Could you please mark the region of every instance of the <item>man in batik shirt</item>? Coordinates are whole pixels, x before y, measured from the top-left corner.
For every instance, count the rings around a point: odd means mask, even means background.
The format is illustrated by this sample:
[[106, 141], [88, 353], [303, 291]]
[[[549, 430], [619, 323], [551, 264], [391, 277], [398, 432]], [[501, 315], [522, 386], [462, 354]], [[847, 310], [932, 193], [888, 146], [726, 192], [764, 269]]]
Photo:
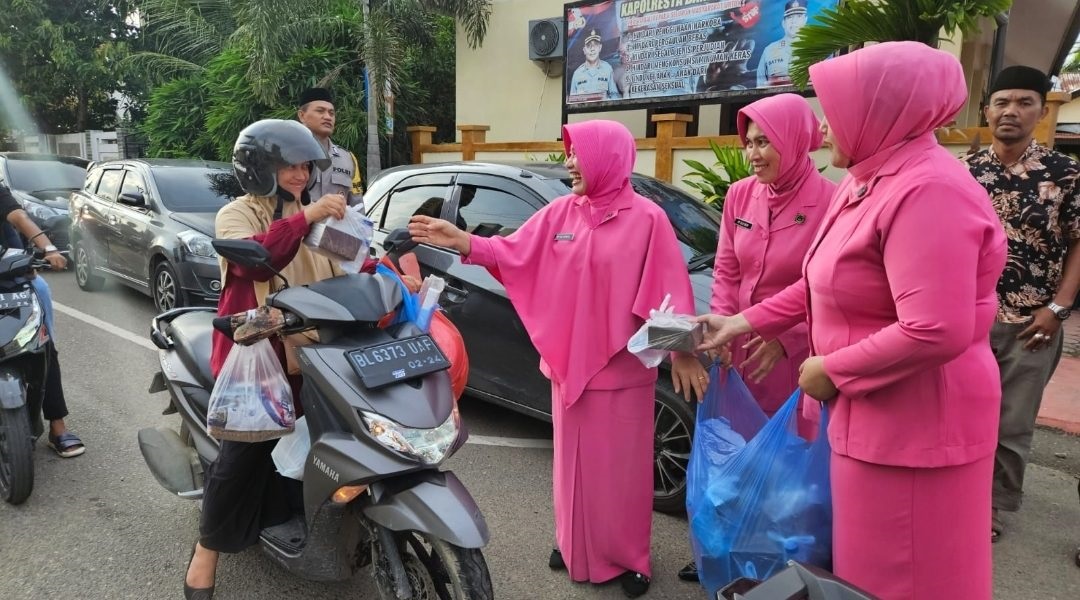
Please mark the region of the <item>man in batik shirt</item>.
[[991, 332], [991, 343], [1001, 371], [1002, 405], [993, 481], [993, 516], [990, 535], [995, 542], [1002, 533], [1001, 511], [1017, 511], [1021, 505], [1024, 474], [1043, 391], [1060, 359], [1063, 343], [1062, 323], [1068, 318], [1080, 285], [1080, 253], [1076, 249], [1080, 234], [1080, 190], [1077, 183], [1080, 167], [1074, 159], [1037, 144], [1032, 135], [1039, 120], [1047, 114], [1046, 95], [1051, 86], [1046, 74], [1030, 67], [1016, 66], [1004, 69], [991, 86], [989, 102], [984, 111], [994, 139], [990, 148], [967, 157], [971, 172], [987, 190], [1005, 228], [1008, 240], [1008, 261], [997, 288], [999, 305], [996, 321]]

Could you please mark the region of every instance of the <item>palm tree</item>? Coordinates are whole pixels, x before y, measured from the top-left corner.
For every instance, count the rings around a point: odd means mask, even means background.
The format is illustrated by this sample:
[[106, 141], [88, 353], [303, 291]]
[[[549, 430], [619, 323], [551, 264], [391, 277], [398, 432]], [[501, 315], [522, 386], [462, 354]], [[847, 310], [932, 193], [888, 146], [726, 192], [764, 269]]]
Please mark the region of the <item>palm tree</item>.
[[805, 88], [809, 80], [809, 67], [840, 51], [861, 47], [864, 43], [911, 40], [935, 46], [940, 42], [940, 31], [950, 36], [958, 30], [966, 33], [978, 31], [980, 19], [1007, 11], [1012, 6], [1012, 0], [847, 0], [835, 8], [825, 9], [814, 22], [802, 28], [793, 46], [793, 57], [790, 69], [792, 80], [798, 87]]
[[130, 60], [148, 74], [166, 78], [185, 72], [204, 70], [210, 60], [228, 48], [243, 48], [250, 57], [248, 75], [257, 101], [272, 104], [281, 90], [276, 75], [296, 49], [320, 44], [343, 45], [350, 49], [345, 60], [321, 74], [318, 85], [328, 85], [350, 67], [359, 64], [364, 65], [368, 78], [367, 111], [367, 181], [377, 175], [381, 167], [378, 100], [380, 90], [398, 88], [393, 76], [403, 62], [407, 44], [433, 44], [431, 20], [434, 15], [450, 16], [463, 26], [469, 42], [474, 48], [483, 42], [491, 15], [492, 0], [142, 0], [139, 8], [157, 52], [141, 52]]

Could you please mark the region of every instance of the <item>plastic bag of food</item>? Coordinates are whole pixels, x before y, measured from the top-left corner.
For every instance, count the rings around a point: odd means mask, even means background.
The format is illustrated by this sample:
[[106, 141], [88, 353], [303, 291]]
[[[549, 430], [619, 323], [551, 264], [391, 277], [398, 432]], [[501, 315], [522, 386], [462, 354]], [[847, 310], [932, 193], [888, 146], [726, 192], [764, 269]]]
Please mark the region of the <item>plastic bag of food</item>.
[[269, 339], [263, 339], [249, 346], [234, 344], [216, 381], [209, 402], [207, 417], [207, 430], [210, 435], [220, 440], [255, 442], [276, 439], [294, 430], [295, 418], [292, 391], [277, 355]]
[[645, 323], [628, 341], [627, 349], [639, 358], [645, 366], [652, 368], [660, 365], [669, 352], [674, 351], [696, 353], [698, 346], [704, 341], [702, 324], [695, 322], [695, 316], [674, 314], [673, 307], [669, 306], [670, 295], [666, 295], [659, 308], [650, 311], [650, 317]]
[[367, 258], [373, 235], [373, 222], [361, 213], [361, 206], [347, 208], [343, 219], [332, 217], [311, 225], [308, 235], [304, 239], [304, 244], [312, 251], [338, 262], [343, 270], [349, 273], [358, 273]]

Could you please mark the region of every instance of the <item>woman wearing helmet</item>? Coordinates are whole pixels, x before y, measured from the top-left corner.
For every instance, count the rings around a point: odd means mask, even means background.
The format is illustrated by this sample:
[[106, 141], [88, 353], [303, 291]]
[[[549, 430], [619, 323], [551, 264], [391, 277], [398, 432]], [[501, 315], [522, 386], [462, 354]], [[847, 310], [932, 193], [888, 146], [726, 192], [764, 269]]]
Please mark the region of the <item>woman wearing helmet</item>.
[[[295, 121], [268, 119], [251, 124], [240, 133], [233, 150], [234, 173], [247, 194], [227, 204], [217, 213], [215, 237], [259, 241], [271, 254], [271, 264], [296, 286], [344, 274], [337, 264], [308, 250], [301, 242], [312, 224], [331, 216], [343, 219], [347, 202], [341, 194], [327, 194], [312, 203], [307, 190], [315, 175], [315, 169], [323, 170], [331, 164], [326, 152], [306, 127]], [[212, 599], [218, 552], [237, 553], [258, 542], [260, 529], [287, 521], [290, 516], [287, 483], [275, 471], [270, 453], [276, 441], [254, 443], [223, 441], [218, 456], [206, 472], [199, 540], [194, 548], [185, 579], [185, 598]], [[223, 316], [260, 306], [281, 282], [266, 269], [242, 267], [220, 258], [222, 289], [217, 312]], [[216, 378], [234, 342], [215, 329], [211, 357], [211, 370]], [[281, 344], [273, 339], [277, 352], [282, 355]], [[297, 382], [290, 378], [296, 392]]]

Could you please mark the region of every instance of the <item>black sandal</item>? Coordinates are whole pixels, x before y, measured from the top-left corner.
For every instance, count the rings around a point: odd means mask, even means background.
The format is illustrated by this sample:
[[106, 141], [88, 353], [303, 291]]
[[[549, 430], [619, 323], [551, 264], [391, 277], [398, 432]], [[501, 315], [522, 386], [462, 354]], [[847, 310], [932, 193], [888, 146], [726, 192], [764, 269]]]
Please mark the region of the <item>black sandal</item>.
[[1004, 523], [997, 509], [992, 509], [991, 530], [991, 543], [997, 543], [1003, 535], [1004, 529]]
[[66, 431], [57, 436], [48, 435], [48, 446], [56, 452], [61, 458], [69, 458], [79, 456], [85, 452], [85, 446], [77, 435], [69, 431]]

